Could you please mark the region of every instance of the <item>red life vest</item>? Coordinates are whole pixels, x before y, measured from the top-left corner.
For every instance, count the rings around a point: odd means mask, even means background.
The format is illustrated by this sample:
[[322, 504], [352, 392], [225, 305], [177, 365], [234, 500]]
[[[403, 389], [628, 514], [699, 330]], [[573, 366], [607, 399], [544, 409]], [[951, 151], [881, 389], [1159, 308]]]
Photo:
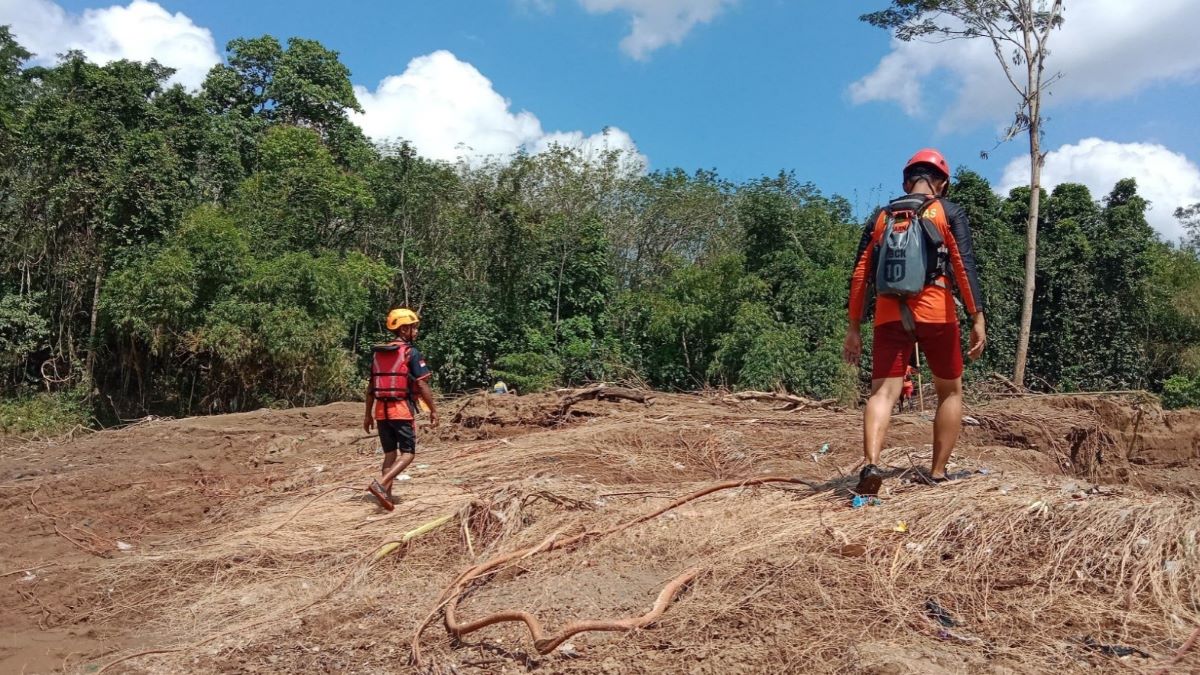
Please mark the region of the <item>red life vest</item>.
[[409, 363], [411, 348], [407, 342], [396, 341], [390, 343], [373, 347], [371, 378], [372, 392], [376, 399], [386, 401], [409, 400], [411, 388]]

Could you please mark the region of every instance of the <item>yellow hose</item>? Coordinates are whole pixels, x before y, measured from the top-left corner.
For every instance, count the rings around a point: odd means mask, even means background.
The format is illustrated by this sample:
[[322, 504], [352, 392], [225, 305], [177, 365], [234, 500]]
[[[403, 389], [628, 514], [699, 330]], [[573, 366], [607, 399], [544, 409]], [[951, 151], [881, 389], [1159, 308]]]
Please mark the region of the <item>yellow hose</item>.
[[376, 562], [396, 551], [403, 545], [414, 539], [423, 535], [445, 524], [453, 519], [454, 514], [446, 515], [424, 524], [412, 530], [405, 533], [399, 540], [386, 543], [373, 555], [372, 562]]

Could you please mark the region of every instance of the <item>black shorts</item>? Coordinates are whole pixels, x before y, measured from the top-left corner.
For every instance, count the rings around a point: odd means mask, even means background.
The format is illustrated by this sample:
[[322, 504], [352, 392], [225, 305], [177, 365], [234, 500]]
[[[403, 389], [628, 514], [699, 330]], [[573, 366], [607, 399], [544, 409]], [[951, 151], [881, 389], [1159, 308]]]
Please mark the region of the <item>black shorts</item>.
[[377, 420], [376, 423], [381, 444], [385, 453], [397, 452], [415, 454], [415, 447], [416, 443], [413, 422], [409, 420]]

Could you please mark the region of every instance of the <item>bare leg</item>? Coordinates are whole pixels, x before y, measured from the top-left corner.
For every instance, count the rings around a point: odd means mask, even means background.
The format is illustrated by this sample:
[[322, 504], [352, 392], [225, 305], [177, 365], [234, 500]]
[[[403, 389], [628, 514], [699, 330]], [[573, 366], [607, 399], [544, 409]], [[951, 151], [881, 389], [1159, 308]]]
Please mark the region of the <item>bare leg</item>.
[[867, 403], [864, 418], [864, 456], [867, 464], [878, 464], [889, 425], [892, 411], [901, 393], [902, 385], [902, 377], [872, 380], [872, 394]]
[[400, 453], [399, 461], [392, 464], [391, 468], [385, 472], [380, 480], [381, 485], [390, 492], [395, 478], [399, 475], [410, 465], [414, 458], [414, 453], [408, 452], [404, 453]]
[[[391, 452], [385, 452], [381, 471], [381, 475], [387, 475], [388, 471], [394, 464], [397, 458], [397, 452], [393, 451]], [[392, 497], [391, 486], [387, 484], [386, 488], [389, 499]]]
[[962, 379], [945, 380], [935, 377], [934, 382], [938, 398], [938, 405], [934, 422], [934, 442], [931, 475], [935, 479], [944, 477], [946, 466], [954, 448], [961, 430], [963, 405], [962, 400]]

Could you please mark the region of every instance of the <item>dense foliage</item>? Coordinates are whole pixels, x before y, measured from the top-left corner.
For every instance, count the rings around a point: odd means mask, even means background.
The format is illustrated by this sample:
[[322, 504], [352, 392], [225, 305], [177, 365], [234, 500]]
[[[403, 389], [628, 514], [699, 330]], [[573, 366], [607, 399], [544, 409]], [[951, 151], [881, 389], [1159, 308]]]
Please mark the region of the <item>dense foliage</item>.
[[[424, 316], [422, 343], [444, 393], [473, 389], [501, 377], [523, 391], [603, 379], [637, 381], [664, 388], [753, 387], [853, 398], [863, 385], [860, 373], [840, 363], [848, 275], [861, 227], [849, 204], [786, 172], [736, 184], [708, 171], [646, 170], [617, 152], [588, 155], [559, 146], [539, 154], [451, 165], [423, 160], [408, 144], [373, 145], [346, 116], [357, 107], [347, 70], [333, 53], [312, 40], [238, 39], [198, 92], [168, 86], [169, 68], [120, 60], [100, 67], [70, 52], [54, 68], [26, 67], [29, 54], [0, 29], [0, 385], [13, 401], [37, 401], [36, 392], [74, 392], [102, 416], [235, 411], [261, 406], [310, 404], [359, 394], [367, 345], [383, 338], [381, 320], [389, 306], [410, 305]], [[1134, 181], [1123, 181], [1098, 202], [1082, 186], [1064, 185], [1047, 196], [1031, 369], [1039, 388], [1153, 387], [1184, 405], [1200, 398], [1200, 266], [1193, 248], [1164, 245], [1147, 225]], [[991, 347], [970, 376], [1011, 371], [1020, 301], [1026, 191], [1002, 200], [978, 174], [960, 169], [953, 190], [972, 218], [990, 317]]]

